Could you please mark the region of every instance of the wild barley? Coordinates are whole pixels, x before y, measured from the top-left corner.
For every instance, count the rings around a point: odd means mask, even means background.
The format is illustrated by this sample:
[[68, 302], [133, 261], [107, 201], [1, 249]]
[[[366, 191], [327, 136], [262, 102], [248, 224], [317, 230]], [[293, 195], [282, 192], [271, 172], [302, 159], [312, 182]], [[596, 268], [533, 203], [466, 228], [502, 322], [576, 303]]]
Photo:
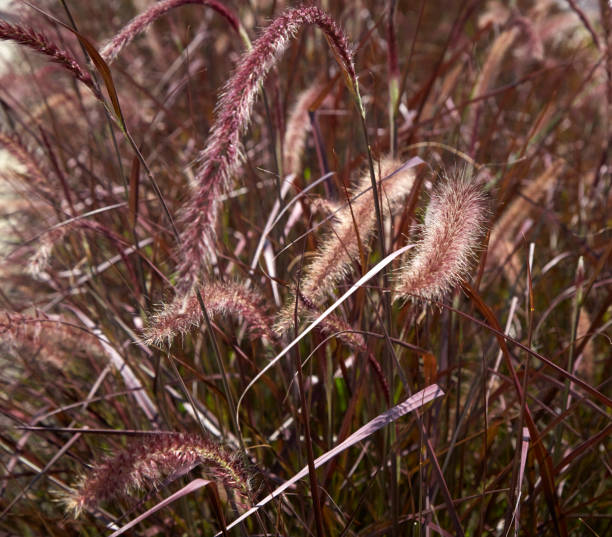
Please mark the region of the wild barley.
[[455, 178], [447, 177], [432, 195], [422, 228], [422, 237], [415, 251], [396, 277], [395, 299], [418, 298], [430, 300], [439, 300], [454, 285], [458, 284], [467, 273], [485, 220], [485, 206], [481, 186], [475, 182], [470, 172], [464, 170]]
[[0, 19], [0, 40], [8, 40], [29, 48], [45, 56], [51, 61], [60, 65], [88, 87], [99, 100], [102, 100], [102, 96], [97, 88], [88, 72], [84, 70], [75, 58], [67, 51], [62, 49], [51, 41], [45, 35], [30, 28], [18, 25], [14, 25]]
[[241, 504], [246, 504], [250, 493], [249, 478], [238, 457], [217, 444], [195, 434], [173, 433], [150, 435], [139, 441], [133, 442], [123, 451], [112, 457], [107, 458], [82, 477], [72, 493], [62, 499], [68, 512], [77, 517], [85, 509], [94, 509], [103, 502], [127, 496], [134, 491], [145, 489], [153, 489], [160, 485], [164, 478], [176, 478], [201, 464], [206, 465], [205, 472], [212, 478], [236, 493]]
[[[236, 282], [231, 281], [221, 282], [205, 282], [199, 289], [201, 294], [204, 298], [207, 310], [212, 319], [222, 316], [230, 316], [236, 318], [242, 318], [245, 322], [251, 337], [265, 337], [269, 340], [273, 339], [274, 335], [270, 327], [271, 323], [265, 310], [263, 298], [254, 291]], [[183, 335], [201, 324], [204, 319], [196, 293], [192, 292], [180, 300], [175, 300], [169, 305], [153, 316], [150, 326], [144, 331], [144, 341], [148, 344], [160, 344], [171, 341], [176, 335]]]
[[183, 209], [180, 223], [182, 227], [179, 272], [181, 276], [181, 287], [187, 288], [198, 279], [202, 270], [207, 268], [212, 259], [211, 254], [215, 249], [215, 230], [221, 195], [228, 187], [241, 159], [240, 137], [248, 125], [256, 96], [263, 80], [300, 28], [307, 24], [314, 24], [321, 29], [352, 83], [356, 86], [356, 76], [353, 63], [353, 57], [346, 38], [333, 20], [317, 7], [301, 7], [288, 11], [274, 20], [264, 31], [251, 50], [242, 57], [234, 74], [227, 84], [218, 105], [217, 117], [205, 149], [199, 155], [199, 166], [195, 179], [196, 189]]
[[153, 4], [145, 11], [134, 18], [101, 49], [100, 54], [107, 63], [112, 63], [126, 46], [138, 35], [143, 32], [157, 19], [172, 9], [185, 5], [192, 4], [198, 4], [210, 7], [225, 18], [236, 32], [240, 32], [240, 24], [235, 14], [224, 4], [217, 0], [163, 0]]
[[[360, 244], [368, 252], [370, 240], [376, 228], [376, 217], [369, 173], [365, 173], [352, 193], [353, 200], [336, 214], [337, 221], [332, 224], [332, 229], [319, 249], [313, 262], [305, 269], [305, 273], [299, 288], [302, 295], [312, 303], [314, 308], [318, 308], [333, 289], [335, 285], [350, 273], [353, 267], [360, 263]], [[410, 192], [414, 182], [415, 172], [412, 168], [402, 169], [401, 162], [387, 158], [380, 161], [380, 172], [379, 189], [385, 214], [393, 214], [401, 207], [401, 203]], [[275, 329], [278, 333], [283, 333], [292, 326], [295, 303], [292, 299], [283, 309], [278, 317]]]

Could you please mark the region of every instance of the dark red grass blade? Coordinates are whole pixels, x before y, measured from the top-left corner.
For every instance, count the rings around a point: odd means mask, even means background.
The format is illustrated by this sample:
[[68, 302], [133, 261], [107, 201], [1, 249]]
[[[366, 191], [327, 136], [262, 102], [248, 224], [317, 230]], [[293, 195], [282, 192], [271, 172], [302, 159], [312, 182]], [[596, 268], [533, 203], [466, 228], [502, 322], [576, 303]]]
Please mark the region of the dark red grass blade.
[[465, 535], [457, 512], [455, 508], [451, 494], [436, 456], [434, 447], [431, 443], [429, 436], [421, 418], [419, 417], [418, 419], [422, 437], [432, 464], [433, 469], [440, 488], [448, 511], [456, 531], [456, 535], [461, 536]]
[[136, 155], [134, 156], [132, 162], [132, 166], [130, 174], [129, 197], [129, 205], [130, 225], [132, 228], [135, 226], [138, 216], [139, 187], [140, 167], [140, 162]]
[[[566, 524], [556, 493], [554, 474], [550, 455], [546, 450], [542, 442], [542, 438], [537, 428], [529, 406], [525, 404], [524, 418], [534, 443], [534, 450], [541, 470], [542, 480], [546, 500], [553, 523], [558, 534], [564, 537], [568, 536]], [[524, 396], [522, 386], [512, 363], [509, 351], [500, 326], [494, 314], [477, 293], [469, 284], [465, 283], [464, 288], [477, 308], [495, 329], [495, 334], [501, 349], [513, 382], [517, 396], [517, 400], [524, 401]]]
[[98, 71], [102, 77], [113, 106], [116, 116], [122, 128], [126, 128], [125, 123], [118, 99], [118, 96], [110, 70], [107, 64], [88, 39], [74, 29], [67, 27], [74, 33], [91, 58]]
[[585, 452], [608, 437], [612, 435], [612, 423], [603, 430], [577, 446], [556, 465], [554, 469], [555, 473], [560, 473], [565, 466], [570, 463]]
[[[495, 334], [498, 339], [510, 342], [544, 363], [551, 368], [564, 377], [570, 379], [574, 384], [578, 385], [608, 408], [612, 408], [612, 400], [580, 378], [567, 371], [539, 353], [521, 343], [510, 336], [505, 334], [495, 319], [495, 327], [452, 307], [442, 303], [437, 303], [442, 307], [467, 318], [471, 321], [485, 328]], [[468, 286], [464, 283], [464, 290], [471, 296]], [[581, 346], [577, 350], [582, 351]], [[612, 301], [612, 291], [610, 300]], [[507, 348], [504, 342], [504, 348]]]
[[[394, 422], [402, 416], [419, 408], [431, 401], [445, 394], [440, 387], [434, 384], [415, 394], [396, 406], [382, 413], [352, 434], [342, 442], [315, 460], [314, 465], [315, 469], [325, 464], [345, 450], [366, 438], [383, 427]], [[291, 478], [278, 487], [254, 506], [227, 526], [227, 530], [232, 528], [256, 512], [262, 507], [281, 494], [291, 486], [309, 473], [307, 466]], [[218, 532], [215, 537], [219, 536], [222, 532]]]

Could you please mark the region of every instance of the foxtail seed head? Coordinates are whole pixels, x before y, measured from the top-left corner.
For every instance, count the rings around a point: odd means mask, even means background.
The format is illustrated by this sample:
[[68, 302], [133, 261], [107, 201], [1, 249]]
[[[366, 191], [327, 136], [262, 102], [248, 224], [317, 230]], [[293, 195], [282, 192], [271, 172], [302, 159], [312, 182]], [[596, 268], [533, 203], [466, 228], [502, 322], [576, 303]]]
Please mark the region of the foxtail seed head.
[[470, 173], [463, 171], [456, 179], [446, 178], [433, 194], [426, 212], [422, 235], [415, 252], [400, 271], [396, 279], [395, 300], [415, 297], [429, 300], [438, 300], [453, 286], [459, 283], [468, 272], [470, 265], [485, 218], [485, 205], [481, 187], [475, 181]]
[[205, 472], [236, 493], [241, 504], [246, 504], [250, 491], [249, 479], [238, 457], [220, 446], [195, 434], [172, 433], [151, 435], [131, 444], [123, 451], [102, 461], [90, 473], [83, 476], [71, 494], [62, 499], [68, 511], [76, 517], [85, 509], [94, 509], [102, 502], [129, 495], [133, 491], [158, 487], [163, 478], [180, 475], [201, 464], [206, 464]]

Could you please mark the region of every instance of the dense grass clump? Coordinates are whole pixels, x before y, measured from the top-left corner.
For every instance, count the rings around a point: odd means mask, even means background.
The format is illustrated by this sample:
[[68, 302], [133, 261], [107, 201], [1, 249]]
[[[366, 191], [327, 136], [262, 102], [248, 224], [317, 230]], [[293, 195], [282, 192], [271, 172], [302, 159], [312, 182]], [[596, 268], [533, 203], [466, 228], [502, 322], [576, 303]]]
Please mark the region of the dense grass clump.
[[6, 49], [0, 69], [0, 533], [11, 535], [309, 535], [324, 536], [517, 535], [576, 536], [609, 534], [611, 401], [612, 247], [612, 11], [608, 2], [533, 0], [505, 2], [296, 2], [193, 0], [42, 1], [12, 5], [0, 14], [0, 40]]

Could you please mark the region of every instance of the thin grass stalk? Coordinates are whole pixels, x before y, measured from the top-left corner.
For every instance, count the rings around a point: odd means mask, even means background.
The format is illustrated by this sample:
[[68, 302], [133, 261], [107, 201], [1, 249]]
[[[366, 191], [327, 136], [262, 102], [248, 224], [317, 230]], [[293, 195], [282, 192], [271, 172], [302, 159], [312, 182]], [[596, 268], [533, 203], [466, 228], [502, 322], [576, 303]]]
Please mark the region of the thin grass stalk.
[[[302, 361], [299, 347], [296, 345], [291, 354], [293, 357], [298, 379], [298, 388], [303, 419], [304, 436], [306, 448], [307, 464], [313, 506], [316, 531], [318, 537], [323, 537], [325, 536], [318, 482], [314, 460], [314, 453], [312, 447], [312, 441], [310, 425], [310, 414], [309, 407], [306, 400], [302, 370]], [[298, 338], [298, 310], [299, 300], [296, 299], [293, 310], [294, 322], [294, 338]], [[299, 273], [301, 272], [306, 246], [306, 239], [303, 243], [297, 282], [296, 297], [300, 296], [300, 283]]]
[[[368, 162], [378, 229], [378, 241], [382, 259], [386, 259], [386, 253], [384, 232], [382, 211], [380, 206], [379, 193], [376, 183], [373, 161], [368, 135], [366, 121], [366, 111], [357, 85], [354, 92], [358, 109], [360, 113], [360, 121], [368, 158]], [[392, 316], [391, 307], [391, 301], [389, 295], [383, 292], [382, 298], [385, 315], [383, 330], [385, 335], [386, 360], [384, 355], [383, 358], [386, 365], [388, 381], [393, 386], [393, 366], [390, 357], [394, 355], [391, 339], [391, 320]], [[380, 275], [381, 287], [383, 290], [388, 288], [388, 269], [385, 264]], [[395, 479], [396, 474], [394, 464], [392, 461], [392, 471]]]
[[[336, 457], [342, 452], [357, 443], [362, 441], [375, 432], [410, 412], [414, 412], [428, 403], [445, 394], [437, 384], [432, 384], [395, 406], [387, 410], [360, 428], [333, 448], [317, 458], [314, 462], [315, 470]], [[231, 523], [226, 529], [231, 529], [256, 512], [272, 500], [280, 495], [308, 474], [308, 465], [265, 497], [250, 509]], [[214, 537], [219, 537], [223, 532], [217, 532]]]
[[[294, 358], [294, 363], [297, 370], [299, 396], [303, 415], [304, 436], [306, 445], [308, 470], [311, 487], [311, 493], [313, 501], [315, 523], [318, 537], [324, 537], [325, 534], [321, 509], [321, 504], [318, 481], [316, 471], [314, 464], [314, 455], [312, 447], [312, 440], [310, 426], [310, 414], [308, 405], [306, 400], [305, 393], [302, 369], [302, 362], [299, 351], [299, 347], [295, 347], [293, 354]], [[298, 302], [296, 300], [294, 314], [295, 337], [297, 337], [297, 329], [298, 323], [297, 319], [298, 313]], [[299, 292], [299, 282], [298, 284], [298, 294]]]
[[[522, 480], [522, 472], [521, 468], [522, 454], [517, 448], [512, 465], [512, 472], [508, 496], [508, 506], [504, 526], [503, 535], [509, 535], [513, 520], [520, 503], [520, 486], [519, 484]], [[528, 313], [528, 328], [527, 345], [530, 349], [532, 345], [533, 313], [535, 309], [533, 302], [533, 282], [532, 277], [534, 250], [534, 244], [531, 242], [529, 256], [527, 262], [526, 310]], [[516, 445], [522, 445], [523, 438], [526, 430], [529, 437], [529, 428], [524, 428], [525, 414], [527, 407], [527, 383], [529, 376], [529, 356], [527, 353], [523, 360], [523, 364], [522, 393], [519, 401], [520, 409], [519, 421], [516, 429], [518, 437], [516, 441]], [[517, 508], [514, 507], [516, 503]]]
[[[108, 108], [104, 105], [104, 110], [106, 118], [106, 125], [111, 138], [119, 172], [119, 174], [124, 184], [126, 199], [128, 196], [128, 186], [115, 133], [112, 127], [112, 117]], [[85, 58], [87, 59], [87, 63], [95, 88], [101, 95], [100, 85], [94, 74], [91, 58], [82, 42], [78, 41]], [[62, 5], [67, 15], [73, 30], [78, 33], [78, 28], [75, 20], [65, 0], [61, 0]]]
[[[388, 62], [389, 82], [389, 100], [388, 104], [390, 148], [392, 158], [397, 157], [397, 121], [396, 116], [399, 103], [399, 73], [397, 49], [397, 41], [395, 33], [395, 18], [397, 7], [397, 0], [390, 0], [387, 24]], [[393, 384], [393, 362], [389, 358], [395, 354], [390, 340], [392, 323], [391, 304], [390, 299], [387, 293], [383, 293], [383, 301], [385, 312], [385, 325], [384, 329], [387, 360], [383, 355], [388, 383]], [[399, 456], [392, 457], [390, 470], [391, 480], [392, 514], [393, 527], [392, 534], [397, 535], [398, 530], [399, 508], [398, 485], [399, 475]], [[382, 221], [376, 190], [373, 190], [376, 204], [380, 241], [381, 257], [386, 257]], [[389, 437], [389, 445], [394, 445], [396, 438], [395, 430], [392, 426], [388, 431]], [[389, 279], [387, 270], [384, 270], [381, 275], [383, 289], [387, 288]], [[371, 155], [364, 118], [363, 124], [365, 139], [368, 150], [368, 157], [371, 164]], [[375, 177], [371, 174], [373, 187]]]
[[397, 114], [399, 103], [399, 81], [400, 75], [398, 63], [397, 40], [395, 30], [395, 19], [397, 8], [397, 0], [390, 0], [387, 24], [388, 67], [389, 81], [389, 101], [388, 105], [389, 123], [389, 133], [391, 157], [396, 158], [398, 149], [397, 136]]
[[199, 288], [196, 292], [199, 305], [202, 311], [206, 325], [211, 333], [211, 344], [212, 342], [215, 357], [222, 381], [223, 387], [229, 410], [231, 414], [234, 431], [239, 441], [243, 457], [246, 457], [246, 450], [237, 419], [236, 405], [229, 385], [227, 373], [225, 367], [218, 344], [216, 337], [212, 333], [213, 328]]
[[[554, 484], [554, 476], [550, 456], [544, 445], [538, 442], [535, 446], [535, 452], [542, 474], [543, 488], [548, 509], [556, 532], [563, 536], [567, 536], [566, 520], [562, 515]], [[521, 382], [512, 362], [511, 356], [501, 328], [493, 312], [482, 300], [478, 293], [466, 282], [463, 287], [474, 302], [476, 306], [486, 318], [489, 325], [493, 328], [500, 347], [503, 353], [507, 368], [511, 375], [511, 380], [518, 399], [522, 401], [524, 396]], [[524, 417], [532, 438], [539, 438], [540, 435], [529, 406], [525, 405]], [[521, 345], [524, 350], [531, 351], [528, 347]], [[566, 373], [562, 367], [558, 369]]]
[[[576, 343], [581, 309], [583, 305], [583, 297], [585, 278], [584, 258], [580, 255], [575, 274], [575, 283], [576, 291], [574, 297], [570, 329], [570, 337], [567, 366], [566, 368], [568, 372], [573, 373]], [[566, 379], [561, 412], [566, 411], [569, 407], [571, 397], [570, 393], [571, 381]], [[558, 458], [562, 448], [561, 441], [561, 437], [564, 426], [561, 422], [557, 430], [556, 454]]]
[[576, 14], [579, 18], [588, 32], [591, 36], [594, 43], [597, 49], [601, 49], [601, 45], [597, 34], [590, 22], [588, 18], [584, 12], [576, 2], [575, 0], [567, 0], [567, 1], [571, 8]]

